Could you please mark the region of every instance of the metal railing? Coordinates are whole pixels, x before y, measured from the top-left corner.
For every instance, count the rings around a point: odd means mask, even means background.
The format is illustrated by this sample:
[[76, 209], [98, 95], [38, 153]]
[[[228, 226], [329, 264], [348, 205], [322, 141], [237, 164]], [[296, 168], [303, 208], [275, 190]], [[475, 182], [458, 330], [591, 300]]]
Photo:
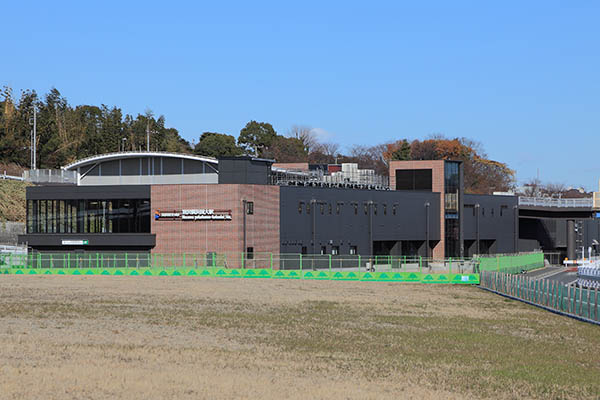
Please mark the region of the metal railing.
[[600, 322], [599, 307], [599, 290], [565, 285], [557, 281], [546, 279], [535, 279], [522, 275], [518, 275], [488, 271], [481, 271], [480, 276], [480, 286], [495, 292], [499, 293], [536, 305], [594, 323]]
[[59, 169], [36, 169], [34, 170], [28, 170], [24, 171], [23, 176], [24, 180], [28, 182], [37, 183], [47, 183], [66, 184], [70, 184], [77, 185], [77, 171], [70, 171]]
[[560, 198], [538, 197], [519, 197], [519, 205], [522, 206], [550, 207], [563, 208], [592, 208], [593, 204], [593, 199], [591, 198], [566, 199]]

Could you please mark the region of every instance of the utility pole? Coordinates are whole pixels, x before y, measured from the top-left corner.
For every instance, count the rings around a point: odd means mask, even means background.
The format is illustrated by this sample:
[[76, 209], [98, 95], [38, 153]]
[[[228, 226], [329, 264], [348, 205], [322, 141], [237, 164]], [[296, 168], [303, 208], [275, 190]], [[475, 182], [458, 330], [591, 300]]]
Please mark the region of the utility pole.
[[149, 153], [150, 149], [150, 124], [148, 119], [147, 123], [147, 127], [146, 131], [147, 135], [147, 150]]
[[37, 109], [35, 105], [33, 105], [33, 123], [31, 123], [31, 119], [30, 121], [30, 125], [32, 124], [33, 126], [31, 138], [31, 169], [35, 170], [36, 168], [36, 143], [37, 143], [36, 139], [36, 135], [37, 121], [36, 122]]

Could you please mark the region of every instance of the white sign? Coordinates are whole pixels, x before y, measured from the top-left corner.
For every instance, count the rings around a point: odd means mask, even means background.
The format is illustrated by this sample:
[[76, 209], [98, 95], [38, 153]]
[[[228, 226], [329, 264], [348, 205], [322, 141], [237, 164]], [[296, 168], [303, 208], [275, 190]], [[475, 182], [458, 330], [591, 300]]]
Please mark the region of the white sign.
[[232, 220], [231, 210], [198, 209], [185, 209], [180, 212], [174, 211], [165, 212], [156, 210], [154, 216], [155, 220], [166, 219], [178, 219], [190, 221], [197, 220]]
[[64, 245], [88, 245], [88, 243], [89, 243], [87, 239], [84, 239], [80, 240], [62, 240], [61, 244]]

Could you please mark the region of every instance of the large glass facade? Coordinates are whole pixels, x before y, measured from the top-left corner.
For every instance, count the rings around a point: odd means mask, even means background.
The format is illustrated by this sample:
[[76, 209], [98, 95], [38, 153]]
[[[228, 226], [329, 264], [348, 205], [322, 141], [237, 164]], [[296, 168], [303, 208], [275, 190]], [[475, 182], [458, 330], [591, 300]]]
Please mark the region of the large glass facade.
[[115, 199], [113, 200], [27, 200], [27, 233], [150, 233], [150, 199]]
[[444, 166], [444, 182], [445, 186], [444, 195], [445, 223], [445, 257], [460, 257], [460, 198], [460, 162], [445, 161]]

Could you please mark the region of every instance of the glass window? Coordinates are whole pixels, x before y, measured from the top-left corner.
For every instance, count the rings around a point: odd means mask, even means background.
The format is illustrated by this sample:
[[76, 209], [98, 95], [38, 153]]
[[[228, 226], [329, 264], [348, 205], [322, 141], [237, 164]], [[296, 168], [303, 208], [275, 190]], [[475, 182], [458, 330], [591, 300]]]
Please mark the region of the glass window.
[[339, 246], [332, 246], [331, 250], [331, 254], [334, 255], [339, 255]]
[[45, 200], [40, 200], [40, 210], [39, 214], [40, 222], [40, 228], [39, 232], [42, 233], [47, 233], [47, 218], [46, 209], [47, 201]]
[[350, 246], [350, 255], [356, 255], [357, 253], [357, 246]]
[[306, 246], [302, 246], [301, 249], [301, 254], [306, 255], [307, 253], [307, 248]]
[[397, 169], [396, 172], [396, 190], [407, 190], [432, 191], [432, 169], [405, 169], [407, 170]]
[[327, 252], [326, 246], [321, 246], [321, 250], [320, 254], [323, 255], [325, 255]]
[[341, 204], [338, 202], [336, 205], [336, 214], [339, 215], [340, 213], [341, 208]]
[[253, 247], [247, 247], [247, 259], [252, 260], [250, 259], [254, 259], [254, 251]]
[[247, 214], [249, 215], [253, 215], [254, 213], [254, 203], [251, 201], [250, 201], [246, 203], [247, 207]]
[[332, 205], [330, 202], [328, 205], [328, 209], [330, 216], [332, 213]]
[[302, 212], [303, 207], [304, 203], [303, 202], [299, 202], [298, 205], [298, 211], [300, 215]]
[[383, 204], [383, 214], [386, 215], [387, 215], [387, 204]]
[[127, 200], [28, 200], [27, 205], [27, 233], [139, 233], [150, 233], [150, 199], [129, 199]]

